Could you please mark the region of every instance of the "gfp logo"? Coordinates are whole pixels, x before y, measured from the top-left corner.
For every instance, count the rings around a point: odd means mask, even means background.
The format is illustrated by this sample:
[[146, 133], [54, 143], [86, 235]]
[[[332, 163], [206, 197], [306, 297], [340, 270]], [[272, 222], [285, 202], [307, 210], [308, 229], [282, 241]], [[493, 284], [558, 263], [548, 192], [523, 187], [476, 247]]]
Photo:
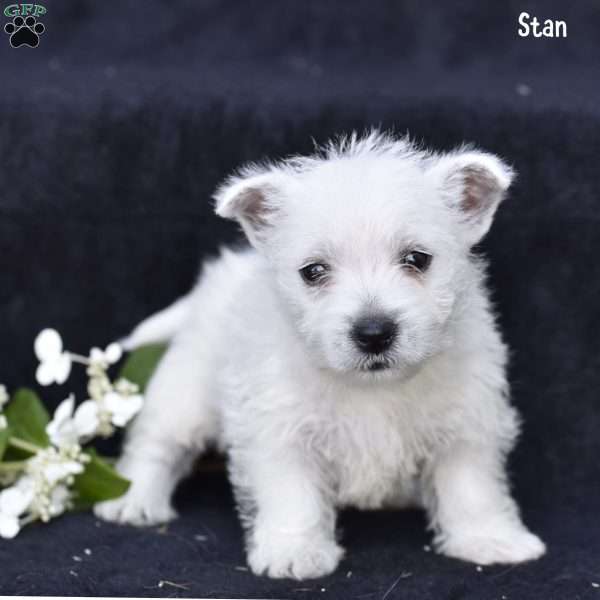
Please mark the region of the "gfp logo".
[[37, 47], [39, 43], [39, 36], [45, 32], [45, 26], [38, 19], [39, 16], [44, 15], [47, 11], [43, 5], [35, 4], [14, 4], [7, 6], [4, 10], [4, 15], [9, 18], [12, 18], [12, 22], [6, 23], [3, 30], [10, 36], [10, 43], [13, 48], [22, 46]]

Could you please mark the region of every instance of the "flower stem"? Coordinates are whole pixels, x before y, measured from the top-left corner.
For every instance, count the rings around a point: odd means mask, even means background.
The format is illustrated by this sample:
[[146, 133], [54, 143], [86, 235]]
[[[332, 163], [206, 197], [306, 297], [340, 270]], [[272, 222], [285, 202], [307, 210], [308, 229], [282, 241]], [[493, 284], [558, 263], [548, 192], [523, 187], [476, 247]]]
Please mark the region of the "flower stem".
[[27, 461], [23, 460], [24, 461], [10, 461], [0, 462], [0, 473], [7, 472], [18, 471], [22, 470], [25, 466]]
[[16, 437], [10, 436], [8, 440], [8, 444], [14, 447], [25, 451], [34, 454], [43, 449], [36, 445]]
[[84, 356], [75, 353], [69, 352], [68, 353], [68, 354], [73, 362], [74, 362], [88, 366], [90, 365], [90, 362], [88, 358]]

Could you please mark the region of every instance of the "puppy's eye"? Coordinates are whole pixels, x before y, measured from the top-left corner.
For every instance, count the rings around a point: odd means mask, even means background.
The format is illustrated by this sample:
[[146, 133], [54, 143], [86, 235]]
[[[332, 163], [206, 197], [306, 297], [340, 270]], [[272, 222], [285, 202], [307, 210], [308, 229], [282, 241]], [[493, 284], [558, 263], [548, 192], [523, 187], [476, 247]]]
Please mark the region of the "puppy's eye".
[[431, 255], [424, 252], [418, 251], [412, 251], [404, 255], [401, 262], [403, 266], [407, 267], [420, 273], [424, 273], [429, 267], [431, 263], [432, 257]]
[[321, 263], [311, 263], [300, 269], [301, 278], [309, 285], [316, 285], [322, 282], [326, 277], [330, 269], [328, 265]]

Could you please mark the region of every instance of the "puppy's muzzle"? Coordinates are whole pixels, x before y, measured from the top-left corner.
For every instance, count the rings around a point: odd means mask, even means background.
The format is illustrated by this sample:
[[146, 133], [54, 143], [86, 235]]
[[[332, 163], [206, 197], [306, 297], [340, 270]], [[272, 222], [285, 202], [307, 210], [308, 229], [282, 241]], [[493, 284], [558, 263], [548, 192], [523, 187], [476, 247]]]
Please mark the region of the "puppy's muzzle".
[[381, 315], [370, 316], [362, 317], [355, 322], [351, 330], [351, 338], [362, 353], [373, 355], [384, 353], [391, 347], [397, 335], [398, 326], [391, 318]]

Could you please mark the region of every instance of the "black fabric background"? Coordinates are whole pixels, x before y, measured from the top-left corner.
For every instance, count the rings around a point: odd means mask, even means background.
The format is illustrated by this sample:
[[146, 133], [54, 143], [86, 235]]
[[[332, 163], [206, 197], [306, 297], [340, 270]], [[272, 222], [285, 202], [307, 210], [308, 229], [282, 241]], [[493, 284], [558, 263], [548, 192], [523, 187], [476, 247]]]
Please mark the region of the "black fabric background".
[[[209, 195], [219, 181], [241, 162], [310, 151], [313, 139], [324, 142], [331, 134], [378, 125], [410, 134], [436, 149], [449, 149], [466, 140], [503, 155], [520, 174], [483, 248], [491, 260], [490, 283], [512, 355], [510, 375], [514, 399], [525, 419], [524, 435], [511, 460], [512, 480], [527, 523], [548, 542], [549, 555], [534, 564], [483, 569], [423, 551], [429, 540], [422, 514], [410, 512], [344, 513], [340, 521], [348, 554], [336, 574], [317, 582], [273, 582], [245, 572], [241, 535], [225, 473], [203, 471], [183, 486], [176, 499], [182, 518], [165, 529], [139, 530], [100, 523], [90, 513], [66, 517], [48, 525], [28, 527], [15, 541], [0, 541], [0, 592], [6, 594], [181, 596], [269, 598], [546, 599], [594, 598], [600, 591], [600, 525], [599, 398], [600, 264], [598, 260], [600, 115], [600, 5], [593, 0], [559, 3], [509, 0], [505, 2], [327, 1], [134, 1], [48, 0], [40, 47], [14, 49], [0, 36], [0, 380], [11, 388], [34, 382], [33, 336], [46, 325], [58, 328], [73, 351], [108, 343], [191, 287], [201, 259], [239, 236], [234, 226], [212, 216]], [[562, 18], [569, 24], [567, 40], [517, 37], [517, 15], [523, 10], [542, 18]], [[68, 389], [43, 390], [49, 404], [62, 399]]]

